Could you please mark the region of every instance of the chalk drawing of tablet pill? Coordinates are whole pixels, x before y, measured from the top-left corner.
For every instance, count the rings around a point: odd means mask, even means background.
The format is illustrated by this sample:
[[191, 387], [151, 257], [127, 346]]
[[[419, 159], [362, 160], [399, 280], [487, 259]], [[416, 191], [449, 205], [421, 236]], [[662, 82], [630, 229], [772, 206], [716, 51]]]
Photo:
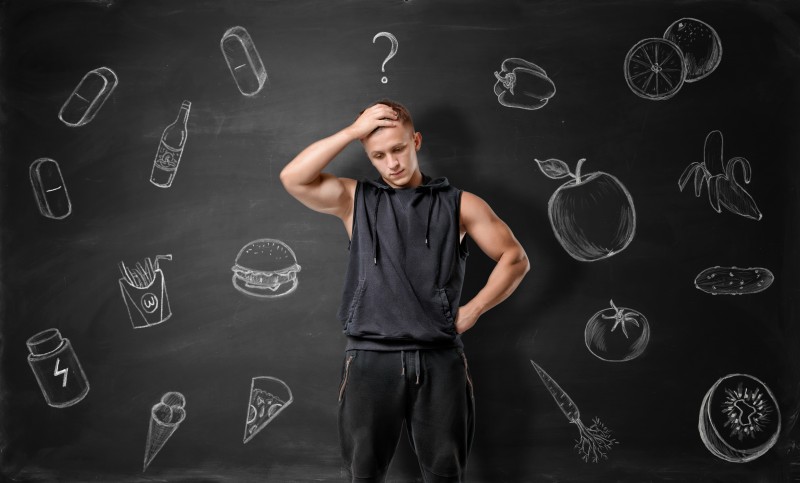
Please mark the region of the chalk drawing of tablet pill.
[[221, 39], [220, 46], [228, 66], [240, 92], [246, 96], [253, 96], [261, 90], [267, 80], [267, 72], [248, 32], [242, 26], [236, 26], [227, 30]]
[[43, 216], [54, 219], [63, 219], [71, 214], [71, 203], [58, 163], [54, 160], [47, 158], [41, 158], [34, 161], [29, 168], [30, 179], [39, 210]]
[[101, 67], [88, 72], [83, 78], [59, 111], [59, 119], [70, 127], [82, 126], [90, 122], [116, 87], [118, 82], [117, 75], [110, 69], [106, 67]]

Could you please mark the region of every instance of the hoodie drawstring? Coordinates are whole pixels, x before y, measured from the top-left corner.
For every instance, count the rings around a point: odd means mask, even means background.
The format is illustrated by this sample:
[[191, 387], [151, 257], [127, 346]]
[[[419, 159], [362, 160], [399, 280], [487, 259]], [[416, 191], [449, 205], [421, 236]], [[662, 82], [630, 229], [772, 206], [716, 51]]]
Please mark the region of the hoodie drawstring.
[[[380, 180], [374, 182], [367, 180], [374, 186], [378, 188], [376, 196], [373, 215], [372, 238], [373, 264], [377, 266], [377, 257], [379, 248], [378, 233], [377, 224], [378, 226], [378, 213], [382, 195], [388, 191], [395, 191]], [[428, 206], [425, 235], [425, 243], [426, 247], [430, 248], [430, 230], [432, 217], [434, 190], [438, 187], [442, 186], [447, 186], [447, 180], [444, 178], [434, 181], [435, 184], [428, 184], [432, 180], [428, 177], [423, 175], [423, 185], [417, 187], [416, 189], [420, 190], [426, 188], [428, 189]]]
[[433, 197], [433, 187], [429, 187], [429, 206], [426, 225], [425, 241], [426, 247], [430, 248], [429, 241], [429, 234], [431, 218], [432, 213]]
[[384, 193], [384, 189], [379, 189], [376, 198], [375, 206], [374, 211], [374, 222], [372, 228], [373, 259], [375, 266], [377, 263], [378, 236], [377, 228], [378, 218], [378, 210], [382, 194]]

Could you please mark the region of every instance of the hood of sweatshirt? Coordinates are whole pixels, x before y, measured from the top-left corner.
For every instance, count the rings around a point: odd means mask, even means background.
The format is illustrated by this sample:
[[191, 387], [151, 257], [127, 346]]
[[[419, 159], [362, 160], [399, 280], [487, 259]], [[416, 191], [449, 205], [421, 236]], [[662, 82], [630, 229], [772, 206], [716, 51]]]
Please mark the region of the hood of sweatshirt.
[[[400, 189], [413, 189], [418, 190], [441, 189], [449, 186], [449, 180], [445, 177], [431, 178], [431, 177], [422, 173], [422, 183], [414, 188], [397, 188]], [[369, 183], [374, 186], [387, 191], [395, 191], [395, 188], [390, 187], [381, 177], [374, 179], [365, 179], [364, 181]]]
[[[432, 178], [422, 173], [423, 180], [421, 184], [414, 188], [399, 188], [402, 189], [412, 189], [419, 193], [428, 193], [428, 206], [426, 224], [425, 238], [424, 243], [429, 247], [429, 242], [430, 226], [433, 203], [433, 199], [437, 191], [449, 187], [449, 180], [445, 177]], [[396, 189], [388, 185], [381, 177], [374, 179], [366, 179], [363, 181], [379, 189], [376, 197], [373, 212], [372, 234], [373, 262], [377, 265], [378, 249], [378, 242], [377, 223], [378, 209], [383, 195], [396, 191]]]

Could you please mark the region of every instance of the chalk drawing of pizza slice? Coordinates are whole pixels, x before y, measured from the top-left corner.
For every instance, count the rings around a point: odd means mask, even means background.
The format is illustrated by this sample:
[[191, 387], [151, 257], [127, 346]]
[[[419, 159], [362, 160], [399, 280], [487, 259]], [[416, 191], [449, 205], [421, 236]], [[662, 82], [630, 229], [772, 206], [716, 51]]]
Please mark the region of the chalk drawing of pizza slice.
[[276, 378], [267, 376], [261, 376], [252, 378], [246, 424], [243, 442], [247, 443], [258, 433], [263, 429], [287, 407], [292, 403], [293, 397], [290, 388], [282, 381]]

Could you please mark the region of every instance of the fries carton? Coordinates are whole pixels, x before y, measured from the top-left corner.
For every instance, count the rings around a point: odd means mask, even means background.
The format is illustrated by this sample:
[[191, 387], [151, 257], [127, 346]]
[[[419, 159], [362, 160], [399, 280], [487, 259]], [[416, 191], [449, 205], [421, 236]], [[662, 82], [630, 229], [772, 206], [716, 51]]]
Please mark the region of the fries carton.
[[119, 267], [123, 277], [119, 279], [119, 284], [133, 328], [141, 328], [160, 324], [172, 316], [166, 288], [164, 275], [158, 265], [159, 259], [171, 260], [171, 255], [157, 255], [153, 263], [149, 257], [131, 269], [127, 267], [121, 262]]

